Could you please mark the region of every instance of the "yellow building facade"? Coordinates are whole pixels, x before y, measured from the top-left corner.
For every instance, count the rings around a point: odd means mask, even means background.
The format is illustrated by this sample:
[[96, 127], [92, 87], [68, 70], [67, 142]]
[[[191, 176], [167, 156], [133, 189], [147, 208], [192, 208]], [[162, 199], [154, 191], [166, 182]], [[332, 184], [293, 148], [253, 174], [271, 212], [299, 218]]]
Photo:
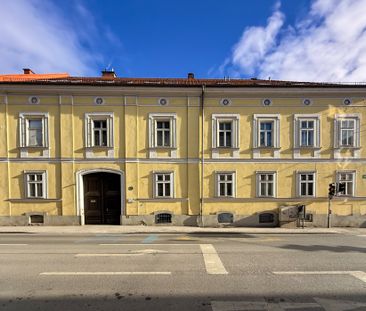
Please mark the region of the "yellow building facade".
[[281, 207], [306, 205], [306, 226], [327, 226], [329, 210], [328, 201], [329, 183], [343, 184], [331, 202], [331, 225], [336, 226], [366, 226], [366, 92], [363, 86], [252, 80], [221, 80], [195, 79], [192, 74], [186, 79], [138, 79], [116, 78], [112, 72], [104, 72], [104, 76], [97, 78], [58, 77], [54, 78], [21, 75], [16, 79], [0, 79], [0, 225], [26, 225], [36, 223], [52, 225], [114, 224], [118, 225], [167, 223], [194, 226], [278, 226]]

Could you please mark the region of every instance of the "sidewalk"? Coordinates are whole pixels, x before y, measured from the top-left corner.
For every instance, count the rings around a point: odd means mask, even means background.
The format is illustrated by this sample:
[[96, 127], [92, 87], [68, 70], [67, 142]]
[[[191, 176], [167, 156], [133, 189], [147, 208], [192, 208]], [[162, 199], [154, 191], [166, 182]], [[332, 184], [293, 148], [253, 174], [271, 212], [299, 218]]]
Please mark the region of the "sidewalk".
[[122, 233], [120, 234], [147, 233], [184, 234], [193, 233], [236, 233], [259, 234], [333, 234], [337, 233], [348, 234], [355, 234], [366, 235], [366, 228], [303, 228], [288, 229], [286, 228], [254, 228], [246, 227], [224, 228], [208, 228], [181, 226], [120, 226], [98, 225], [85, 225], [83, 226], [0, 226], [0, 233], [32, 233], [55, 234], [95, 234]]

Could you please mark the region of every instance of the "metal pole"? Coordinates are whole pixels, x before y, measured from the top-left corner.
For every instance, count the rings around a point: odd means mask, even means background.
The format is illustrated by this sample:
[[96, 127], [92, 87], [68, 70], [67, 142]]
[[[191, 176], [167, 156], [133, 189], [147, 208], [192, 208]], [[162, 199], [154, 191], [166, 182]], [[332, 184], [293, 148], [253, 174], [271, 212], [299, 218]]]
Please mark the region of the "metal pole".
[[331, 199], [329, 196], [328, 201], [328, 206], [327, 221], [327, 227], [330, 228], [331, 228]]

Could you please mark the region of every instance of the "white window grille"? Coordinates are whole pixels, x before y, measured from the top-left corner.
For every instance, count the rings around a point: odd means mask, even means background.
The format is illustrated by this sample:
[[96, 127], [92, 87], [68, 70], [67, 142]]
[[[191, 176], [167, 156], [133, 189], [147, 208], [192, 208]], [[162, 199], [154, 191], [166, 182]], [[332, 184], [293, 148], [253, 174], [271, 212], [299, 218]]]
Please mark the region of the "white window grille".
[[276, 185], [276, 173], [274, 172], [258, 172], [256, 173], [257, 181], [257, 196], [260, 197], [275, 197]]
[[172, 198], [174, 197], [173, 188], [174, 176], [173, 172], [156, 172], [153, 174], [154, 178], [154, 197], [157, 198]]
[[165, 113], [154, 113], [149, 115], [149, 148], [176, 148], [177, 143], [176, 142], [176, 113], [169, 114]]
[[113, 121], [113, 113], [85, 113], [85, 130], [86, 138], [85, 136], [86, 147], [107, 147], [112, 148], [114, 144]]
[[[355, 190], [355, 172], [353, 171], [342, 171], [344, 172], [339, 171], [336, 175], [337, 185], [338, 185], [338, 189], [336, 189], [337, 193], [337, 195], [342, 196], [354, 196]], [[340, 184], [344, 184], [343, 189], [344, 187], [344, 191], [340, 191]]]
[[347, 115], [336, 115], [335, 122], [335, 136], [334, 140], [335, 142], [335, 148], [356, 148], [360, 147], [360, 116], [357, 114], [349, 114]]
[[41, 147], [45, 148], [48, 147], [48, 113], [20, 113], [19, 117], [20, 123], [19, 130], [20, 128], [20, 147]]
[[235, 195], [235, 173], [233, 172], [216, 172], [216, 196], [219, 197], [234, 197]]
[[240, 116], [237, 114], [212, 114], [212, 148], [232, 148], [239, 149], [239, 122]]
[[25, 180], [25, 192], [26, 198], [46, 198], [47, 196], [46, 185], [46, 171], [26, 171], [24, 172]]
[[313, 172], [299, 172], [298, 175], [298, 179], [297, 183], [298, 187], [298, 195], [301, 197], [315, 197], [316, 195], [316, 174]]
[[269, 115], [265, 114], [263, 115], [255, 114], [253, 120], [253, 133], [254, 135], [253, 140], [254, 144], [253, 148], [258, 148], [262, 147], [267, 148], [280, 148], [280, 115]]
[[303, 115], [297, 114], [294, 117], [294, 128], [295, 132], [294, 139], [295, 148], [303, 147], [308, 148], [320, 148], [320, 115], [316, 114]]

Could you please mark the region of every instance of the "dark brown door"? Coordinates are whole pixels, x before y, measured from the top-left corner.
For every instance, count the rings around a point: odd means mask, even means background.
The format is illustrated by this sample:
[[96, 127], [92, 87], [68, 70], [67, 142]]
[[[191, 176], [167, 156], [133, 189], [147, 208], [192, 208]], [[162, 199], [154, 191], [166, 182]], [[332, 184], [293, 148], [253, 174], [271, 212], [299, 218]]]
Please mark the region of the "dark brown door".
[[84, 200], [85, 220], [85, 224], [120, 224], [121, 206], [121, 192], [120, 175], [109, 173], [94, 173], [83, 176], [84, 188]]

